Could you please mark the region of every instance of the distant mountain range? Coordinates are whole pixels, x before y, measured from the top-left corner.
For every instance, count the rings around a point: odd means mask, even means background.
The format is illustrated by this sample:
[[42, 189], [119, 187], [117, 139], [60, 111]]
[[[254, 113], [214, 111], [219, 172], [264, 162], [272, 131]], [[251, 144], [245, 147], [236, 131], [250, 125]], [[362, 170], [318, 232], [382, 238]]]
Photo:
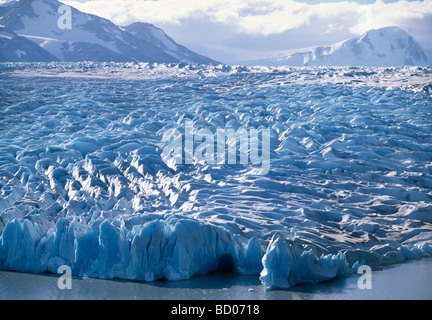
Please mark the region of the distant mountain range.
[[[108, 20], [91, 14], [84, 13], [70, 6], [71, 28], [60, 28], [58, 23], [62, 16], [60, 8], [64, 4], [56, 0], [18, 0], [0, 5], [0, 61], [44, 62], [51, 61], [140, 62], [208, 64], [216, 65], [221, 63], [198, 54], [177, 43], [160, 29], [151, 24], [139, 22], [120, 27]], [[398, 27], [387, 27], [369, 31], [360, 37], [354, 38], [326, 47], [318, 47], [300, 50], [280, 56], [248, 61], [238, 62], [245, 65], [290, 66], [391, 66], [414, 65], [431, 65], [419, 44], [405, 31]]]
[[137, 23], [124, 27], [120, 27], [108, 20], [91, 14], [84, 13], [71, 7], [71, 29], [66, 29], [58, 27], [58, 22], [63, 13], [59, 9], [63, 4], [56, 0], [20, 0], [0, 5], [0, 61], [25, 61], [29, 62], [38, 61], [64, 61], [127, 62], [131, 61], [138, 62], [176, 63], [181, 62], [196, 64], [208, 64], [215, 65], [219, 62], [198, 54], [178, 44], [160, 29], [148, 23]]
[[402, 66], [409, 65], [413, 66], [430, 65], [426, 56], [422, 49], [412, 36], [402, 29], [398, 27], [387, 27], [375, 30], [370, 30], [360, 37], [354, 38], [326, 47], [318, 47], [301, 50], [281, 57], [273, 57], [242, 62], [243, 64], [252, 65], [279, 66], [283, 65], [292, 66]]

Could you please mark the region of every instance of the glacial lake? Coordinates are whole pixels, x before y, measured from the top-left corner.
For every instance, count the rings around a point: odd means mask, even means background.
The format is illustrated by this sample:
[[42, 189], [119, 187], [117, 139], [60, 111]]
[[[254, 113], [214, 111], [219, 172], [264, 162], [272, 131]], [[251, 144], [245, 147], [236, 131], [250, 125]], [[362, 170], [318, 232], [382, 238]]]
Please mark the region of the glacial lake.
[[257, 277], [223, 273], [196, 277], [189, 280], [175, 282], [161, 281], [150, 283], [116, 281], [84, 278], [72, 279], [72, 290], [60, 290], [57, 285], [58, 277], [54, 275], [39, 275], [8, 272], [0, 272], [0, 300], [19, 300], [23, 299], [40, 300], [156, 300], [256, 300], [343, 300], [428, 300], [432, 299], [432, 259], [424, 259], [386, 267], [381, 271], [372, 271], [372, 289], [359, 289], [357, 283], [361, 275], [355, 274], [347, 278], [341, 278], [328, 282], [315, 285], [299, 285], [287, 290], [266, 291]]

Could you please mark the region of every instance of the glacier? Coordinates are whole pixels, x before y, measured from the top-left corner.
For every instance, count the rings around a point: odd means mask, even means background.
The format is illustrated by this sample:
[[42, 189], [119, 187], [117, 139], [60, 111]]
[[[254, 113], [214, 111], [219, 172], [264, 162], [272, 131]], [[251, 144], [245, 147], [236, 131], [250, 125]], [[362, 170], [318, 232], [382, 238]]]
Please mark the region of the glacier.
[[[74, 276], [137, 281], [180, 280], [214, 272], [232, 272], [257, 276], [268, 289], [288, 288], [303, 283], [317, 283], [352, 274], [363, 264], [377, 270], [385, 265], [432, 256], [432, 67], [364, 68], [349, 67], [317, 68], [220, 66], [198, 66], [183, 64], [107, 63], [1, 63], [0, 71], [0, 269], [32, 273], [56, 272], [61, 265], [70, 265]], [[217, 129], [270, 128], [271, 158], [270, 173], [261, 176], [251, 164], [204, 165], [200, 164], [168, 166], [162, 156], [164, 134], [173, 128], [182, 131], [185, 121], [192, 121], [197, 128]]]

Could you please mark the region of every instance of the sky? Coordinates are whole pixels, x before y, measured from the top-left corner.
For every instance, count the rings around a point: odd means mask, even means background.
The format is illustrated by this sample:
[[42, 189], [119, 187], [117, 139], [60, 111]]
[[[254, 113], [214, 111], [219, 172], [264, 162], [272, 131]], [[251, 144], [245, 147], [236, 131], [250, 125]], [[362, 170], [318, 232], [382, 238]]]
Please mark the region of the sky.
[[344, 1], [338, 0], [327, 1], [313, 0], [78, 0], [60, 0], [83, 11], [107, 18], [119, 25], [126, 25], [138, 21], [151, 23], [162, 29], [177, 42], [199, 53], [220, 61], [228, 63], [260, 58], [277, 55], [282, 55], [295, 49], [308, 47], [330, 45], [362, 34], [368, 30], [389, 26], [399, 26], [409, 32], [423, 47], [428, 55], [432, 57], [432, 0], [415, 1], [397, 0], [348, 0]]

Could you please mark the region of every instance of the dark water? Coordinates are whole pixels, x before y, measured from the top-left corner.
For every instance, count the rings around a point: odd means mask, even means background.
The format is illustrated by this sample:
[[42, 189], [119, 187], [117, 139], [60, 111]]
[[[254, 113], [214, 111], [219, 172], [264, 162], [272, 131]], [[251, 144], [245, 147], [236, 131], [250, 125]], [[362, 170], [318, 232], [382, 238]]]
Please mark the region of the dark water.
[[257, 277], [226, 274], [215, 274], [198, 277], [186, 281], [172, 282], [163, 281], [151, 283], [139, 283], [92, 279], [72, 279], [72, 290], [60, 290], [57, 285], [58, 277], [54, 276], [24, 274], [9, 272], [0, 272], [0, 299], [44, 299], [81, 299], [85, 300], [120, 299], [161, 300], [165, 299], [180, 300], [200, 300], [204, 299], [227, 300], [312, 299], [353, 299], [360, 300], [364, 299], [381, 300], [404, 299], [428, 300], [432, 298], [432, 259], [423, 259], [385, 268], [381, 271], [373, 271], [372, 276], [372, 289], [359, 289], [357, 283], [361, 275], [354, 275], [348, 278], [343, 278], [317, 285], [303, 285], [287, 290], [266, 291], [259, 281]]

